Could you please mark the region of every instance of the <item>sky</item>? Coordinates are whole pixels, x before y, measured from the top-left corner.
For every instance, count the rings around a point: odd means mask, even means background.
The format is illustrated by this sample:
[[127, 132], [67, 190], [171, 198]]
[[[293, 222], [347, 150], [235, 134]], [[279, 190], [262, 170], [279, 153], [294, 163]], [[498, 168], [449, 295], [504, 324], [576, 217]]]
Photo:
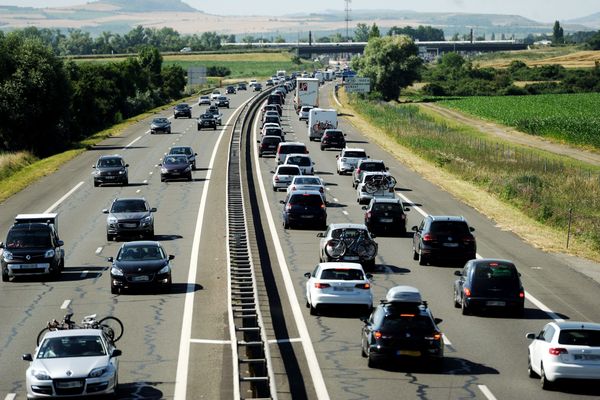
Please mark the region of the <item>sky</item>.
[[[410, 1], [388, 0], [351, 0], [351, 9], [384, 9], [407, 10], [426, 12], [455, 12], [517, 14], [541, 22], [547, 22], [557, 20], [566, 20], [589, 15], [600, 11], [600, 0], [459, 0], [430, 0]], [[343, 10], [345, 6], [345, 0], [237, 0], [210, 1], [204, 0], [182, 0], [186, 3], [199, 10], [213, 14], [222, 15], [281, 15], [300, 12], [317, 12], [329, 9]], [[84, 4], [90, 0], [0, 0], [0, 5], [12, 5], [38, 7], [52, 7]]]

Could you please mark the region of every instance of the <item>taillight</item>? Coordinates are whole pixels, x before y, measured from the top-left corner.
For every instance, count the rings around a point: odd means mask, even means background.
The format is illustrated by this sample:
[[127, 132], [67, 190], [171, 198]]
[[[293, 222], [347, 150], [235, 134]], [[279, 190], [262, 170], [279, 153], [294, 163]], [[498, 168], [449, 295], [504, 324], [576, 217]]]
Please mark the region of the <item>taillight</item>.
[[291, 190], [293, 191], [297, 190], [296, 186], [292, 186]]
[[324, 289], [330, 287], [330, 285], [326, 283], [315, 283], [315, 288], [320, 289]]
[[322, 203], [320, 207], [321, 209], [325, 209], [326, 208], [325, 204]]
[[549, 354], [554, 356], [558, 356], [562, 354], [568, 354], [568, 352], [566, 348], [549, 348]]
[[366, 218], [369, 218], [370, 219], [372, 215], [370, 211], [366, 213]]
[[432, 235], [428, 233], [424, 235], [423, 234], [422, 240], [425, 241], [431, 241], [435, 240], [435, 237]]
[[440, 333], [435, 333], [431, 336], [427, 336], [426, 335], [425, 340], [431, 340], [440, 341], [442, 338], [442, 334]]
[[373, 334], [374, 338], [377, 340], [381, 339], [382, 335], [383, 334], [379, 331], [374, 331]]
[[279, 177], [277, 176], [275, 176], [274, 179], [277, 183], [279, 181]]
[[470, 297], [471, 295], [472, 294], [470, 289], [465, 287], [464, 289], [463, 287], [463, 291], [465, 295], [465, 296]]
[[463, 238], [463, 242], [474, 242], [475, 240], [476, 239], [472, 236], [466, 236]]
[[524, 291], [520, 291], [519, 294], [519, 298], [523, 299], [525, 298], [525, 294]]
[[292, 209], [293, 204], [289, 203], [288, 203], [286, 207], [286, 210], [289, 211]]
[[356, 173], [358, 177], [358, 174], [360, 174], [361, 170], [360, 168], [356, 168]]
[[359, 289], [370, 289], [370, 285], [369, 283], [365, 283], [363, 284], [356, 284], [355, 287]]

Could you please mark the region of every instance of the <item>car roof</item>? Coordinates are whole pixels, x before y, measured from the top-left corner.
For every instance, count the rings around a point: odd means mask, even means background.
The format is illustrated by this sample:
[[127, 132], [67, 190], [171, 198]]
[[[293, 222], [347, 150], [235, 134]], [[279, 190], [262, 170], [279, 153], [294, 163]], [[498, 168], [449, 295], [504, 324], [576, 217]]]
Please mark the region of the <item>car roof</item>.
[[143, 197], [118, 197], [113, 200], [113, 201], [130, 200], [141, 200], [145, 201], [147, 200]]
[[145, 240], [142, 240], [138, 241], [134, 241], [126, 242], [121, 245], [121, 248], [133, 246], [138, 246], [142, 245], [147, 246], [151, 245], [160, 246], [160, 243], [157, 241]]
[[348, 269], [354, 269], [363, 271], [362, 265], [358, 263], [348, 262], [323, 262], [318, 265], [323, 269], [341, 269], [339, 268]]
[[401, 285], [390, 288], [386, 294], [385, 300], [389, 303], [415, 303], [422, 304], [422, 298], [420, 292], [417, 288], [411, 286], [405, 285]]
[[439, 216], [429, 215], [431, 216], [427, 216], [433, 221], [445, 221], [462, 222], [466, 222], [465, 218], [462, 216]]
[[115, 154], [111, 155], [103, 155], [99, 157], [99, 159], [116, 158], [120, 158], [120, 159], [124, 158], [120, 155], [118, 154]]
[[56, 338], [64, 337], [87, 336], [101, 336], [102, 329], [97, 329], [87, 328], [85, 329], [66, 329], [50, 331], [45, 334], [43, 338]]
[[563, 330], [568, 329], [583, 329], [596, 330], [600, 330], [600, 323], [587, 322], [573, 321], [561, 321], [559, 322], [555, 321], [550, 323], [556, 325], [559, 329]]
[[366, 226], [367, 225], [355, 223], [333, 223], [328, 226], [332, 229], [361, 229], [368, 230]]
[[284, 142], [280, 144], [282, 145], [280, 146], [290, 146], [294, 145], [297, 146], [299, 145], [307, 147], [306, 146], [304, 143], [300, 142]]
[[342, 149], [343, 152], [350, 151], [361, 151], [366, 153], [366, 151], [364, 149], [360, 148], [346, 148]]

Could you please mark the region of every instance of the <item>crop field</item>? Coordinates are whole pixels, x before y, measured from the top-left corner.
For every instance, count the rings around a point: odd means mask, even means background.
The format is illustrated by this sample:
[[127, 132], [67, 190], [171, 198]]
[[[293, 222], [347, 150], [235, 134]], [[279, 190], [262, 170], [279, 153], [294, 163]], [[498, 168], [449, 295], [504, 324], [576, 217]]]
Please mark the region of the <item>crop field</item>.
[[473, 97], [451, 100], [445, 100], [438, 103], [448, 107], [462, 111], [472, 115], [513, 127], [523, 132], [535, 135], [552, 138], [567, 143], [592, 147], [600, 150], [600, 93], [586, 93], [584, 94], [561, 94], [517, 96]]
[[507, 68], [513, 60], [520, 60], [526, 63], [529, 67], [551, 64], [558, 64], [568, 68], [593, 68], [596, 61], [600, 61], [600, 52], [596, 51], [589, 51], [581, 50], [575, 46], [566, 46], [562, 47], [546, 47], [507, 52], [492, 52], [476, 56], [472, 59], [473, 63], [481, 67]]

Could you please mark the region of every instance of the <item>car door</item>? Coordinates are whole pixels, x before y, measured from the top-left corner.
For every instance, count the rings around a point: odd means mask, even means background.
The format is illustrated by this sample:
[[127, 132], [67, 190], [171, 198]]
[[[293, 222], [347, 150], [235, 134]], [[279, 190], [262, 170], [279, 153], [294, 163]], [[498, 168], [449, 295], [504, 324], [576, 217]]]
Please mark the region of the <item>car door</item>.
[[553, 338], [555, 332], [555, 328], [551, 325], [547, 325], [533, 341], [531, 344], [530, 356], [532, 365], [535, 372], [539, 373], [541, 369], [540, 367], [543, 360], [543, 355], [547, 353]]
[[306, 285], [306, 298], [309, 303], [312, 303], [311, 298], [311, 291], [313, 287], [314, 289], [314, 285], [316, 278], [316, 277], [320, 276], [320, 265], [317, 265], [311, 274], [311, 277], [307, 280]]
[[421, 236], [424, 226], [425, 222], [425, 220], [423, 220], [414, 233], [413, 238], [413, 248], [415, 252], [418, 252], [420, 248], [420, 244]]

